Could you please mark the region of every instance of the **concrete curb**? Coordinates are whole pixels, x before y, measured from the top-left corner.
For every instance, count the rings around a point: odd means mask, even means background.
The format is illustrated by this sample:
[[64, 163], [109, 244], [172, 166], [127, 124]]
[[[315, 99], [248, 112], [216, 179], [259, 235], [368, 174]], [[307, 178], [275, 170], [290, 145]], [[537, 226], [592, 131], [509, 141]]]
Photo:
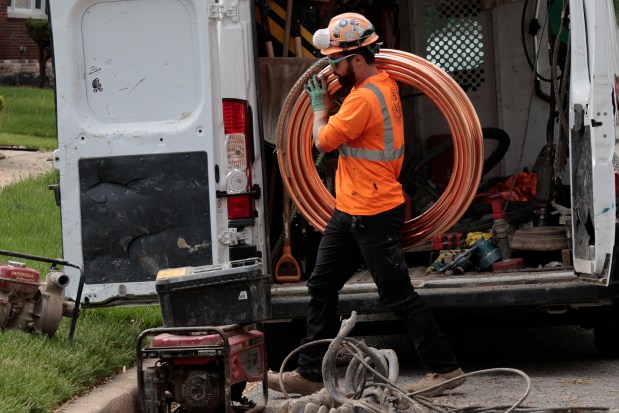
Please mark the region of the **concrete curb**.
[[138, 413], [137, 369], [133, 367], [115, 377], [106, 383], [94, 389], [89, 393], [59, 408], [54, 413]]

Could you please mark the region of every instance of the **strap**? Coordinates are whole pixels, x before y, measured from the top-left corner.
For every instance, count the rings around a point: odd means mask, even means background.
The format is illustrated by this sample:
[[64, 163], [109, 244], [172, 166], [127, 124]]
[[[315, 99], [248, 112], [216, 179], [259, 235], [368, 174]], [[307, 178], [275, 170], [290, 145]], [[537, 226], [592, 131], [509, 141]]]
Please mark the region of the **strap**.
[[359, 159], [363, 159], [373, 161], [391, 161], [396, 160], [403, 156], [405, 147], [403, 144], [399, 149], [394, 149], [394, 138], [391, 117], [384, 96], [378, 87], [370, 83], [362, 87], [372, 91], [376, 96], [379, 102], [384, 122], [384, 150], [377, 150], [351, 147], [344, 143], [339, 149], [340, 156], [348, 156]]

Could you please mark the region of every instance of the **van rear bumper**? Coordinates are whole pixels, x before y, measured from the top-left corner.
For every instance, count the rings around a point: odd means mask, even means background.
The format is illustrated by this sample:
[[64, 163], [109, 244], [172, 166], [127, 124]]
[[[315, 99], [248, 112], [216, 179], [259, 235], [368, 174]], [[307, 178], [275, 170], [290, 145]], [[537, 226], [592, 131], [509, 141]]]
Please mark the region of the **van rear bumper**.
[[[423, 287], [415, 289], [434, 312], [439, 312], [443, 315], [460, 315], [464, 312], [478, 313], [506, 310], [510, 313], [540, 311], [550, 311], [554, 308], [576, 308], [610, 305], [615, 298], [619, 297], [619, 285], [612, 285], [608, 287], [588, 284], [575, 280], [568, 281], [507, 285]], [[360, 314], [369, 314], [388, 313], [388, 309], [380, 304], [376, 288], [366, 284], [367, 289], [361, 288], [357, 284], [357, 288], [344, 288], [340, 294], [338, 313], [346, 315], [354, 311]], [[298, 318], [306, 318], [309, 297], [305, 288], [305, 293], [301, 294], [297, 291], [274, 290], [271, 303], [272, 320]]]

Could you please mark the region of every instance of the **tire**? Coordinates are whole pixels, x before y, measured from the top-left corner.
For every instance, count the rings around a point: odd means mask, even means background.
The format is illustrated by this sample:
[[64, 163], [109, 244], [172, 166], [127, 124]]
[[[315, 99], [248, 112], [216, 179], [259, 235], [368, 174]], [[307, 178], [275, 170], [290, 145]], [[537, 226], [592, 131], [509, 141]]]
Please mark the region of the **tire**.
[[619, 305], [616, 303], [611, 306], [605, 307], [601, 309], [596, 316], [593, 327], [594, 333], [594, 344], [597, 351], [604, 357], [619, 358]]
[[[295, 349], [300, 346], [301, 339], [305, 337], [306, 329], [306, 323], [304, 319], [302, 320], [293, 320], [288, 322], [276, 323], [265, 323], [264, 327], [266, 347], [267, 367], [272, 370], [279, 371], [282, 363], [287, 356]], [[295, 354], [287, 363], [285, 367], [285, 371], [296, 369], [297, 361], [297, 357]]]

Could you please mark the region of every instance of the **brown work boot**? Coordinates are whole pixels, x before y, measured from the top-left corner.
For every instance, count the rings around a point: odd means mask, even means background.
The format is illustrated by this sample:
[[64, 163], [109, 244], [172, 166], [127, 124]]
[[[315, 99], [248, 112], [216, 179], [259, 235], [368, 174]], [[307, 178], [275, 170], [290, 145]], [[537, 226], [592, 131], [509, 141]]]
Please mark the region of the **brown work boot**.
[[[415, 383], [407, 385], [406, 388], [407, 392], [414, 393], [435, 386], [464, 374], [463, 370], [459, 368], [450, 372], [442, 374], [438, 373], [427, 373], [422, 379]], [[462, 378], [463, 379], [451, 381], [443, 386], [440, 386], [426, 392], [421, 393], [418, 395], [431, 397], [441, 395], [444, 391], [458, 387], [465, 383], [466, 379]]]
[[[317, 382], [309, 380], [303, 377], [297, 371], [291, 371], [282, 373], [282, 382], [284, 387], [288, 393], [297, 393], [303, 395], [308, 395], [318, 391], [324, 387], [323, 382]], [[277, 391], [281, 391], [279, 380], [279, 373], [269, 371], [267, 376], [268, 388]]]

